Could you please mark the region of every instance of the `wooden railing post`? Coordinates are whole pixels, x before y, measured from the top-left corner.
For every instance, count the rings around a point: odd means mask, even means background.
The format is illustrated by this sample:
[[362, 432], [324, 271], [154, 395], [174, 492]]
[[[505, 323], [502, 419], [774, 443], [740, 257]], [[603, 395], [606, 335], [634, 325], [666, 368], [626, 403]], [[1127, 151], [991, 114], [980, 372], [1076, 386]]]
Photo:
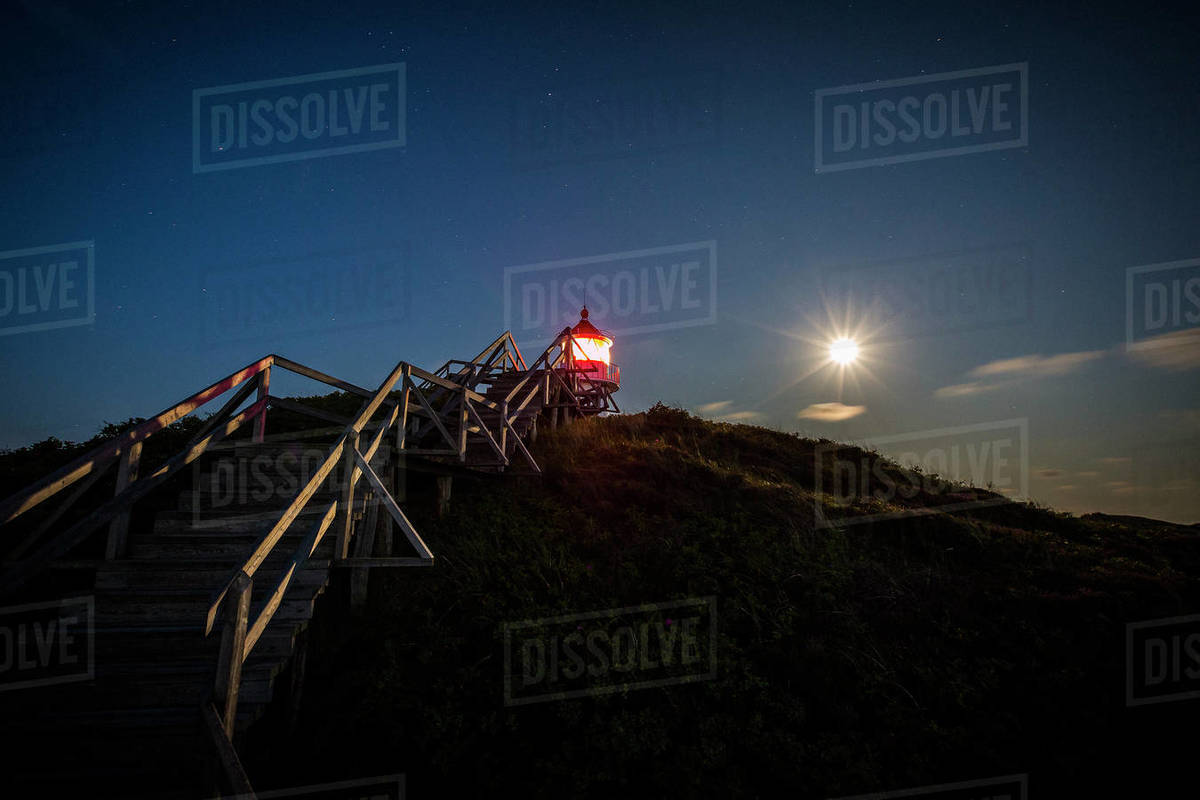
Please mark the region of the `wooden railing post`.
[[502, 452], [507, 456], [508, 452], [507, 444], [508, 420], [508, 404], [507, 400], [501, 400], [501, 406], [500, 443]]
[[220, 712], [226, 735], [232, 739], [235, 725], [249, 614], [251, 592], [253, 580], [242, 570], [234, 580], [230, 592], [226, 595], [224, 614], [225, 618], [215, 682], [215, 704]]
[[[376, 528], [378, 524], [378, 511], [380, 503], [372, 491], [364, 492], [366, 506], [355, 541], [354, 549], [356, 557], [372, 557], [374, 553]], [[352, 608], [360, 608], [366, 603], [370, 571], [370, 566], [351, 567], [350, 584], [350, 603]]]
[[[398, 467], [399, 456], [394, 451], [389, 459], [385, 475], [386, 485], [390, 488], [393, 500], [399, 503], [404, 501], [402, 494], [399, 475], [401, 471]], [[376, 548], [376, 554], [390, 557], [393, 553], [393, 533], [394, 521], [390, 515], [384, 515], [382, 528], [379, 532], [379, 542]]]
[[[256, 400], [261, 401], [269, 396], [269, 388], [271, 368], [269, 365], [260, 372], [258, 380], [258, 387]], [[262, 443], [264, 439], [267, 414], [267, 408], [264, 404], [255, 422], [253, 437], [253, 442], [258, 443]]]
[[[115, 495], [119, 495], [132, 483], [137, 480], [140, 457], [143, 445], [142, 441], [137, 441], [122, 450], [116, 480]], [[115, 516], [110, 523], [105, 556], [108, 561], [123, 557], [125, 553], [131, 510], [126, 509]]]
[[437, 516], [440, 518], [444, 517], [448, 510], [451, 496], [452, 484], [453, 477], [448, 475], [442, 476], [436, 476], [437, 498]]
[[346, 559], [349, 555], [349, 545], [353, 527], [354, 509], [354, 487], [352, 479], [356, 465], [356, 454], [358, 450], [359, 434], [351, 432], [346, 438], [343, 456], [343, 477], [342, 498], [339, 504], [334, 558], [336, 562]]
[[470, 401], [467, 395], [468, 389], [464, 386], [462, 389], [462, 395], [459, 412], [459, 436], [458, 449], [460, 462], [465, 462], [467, 445], [468, 409], [467, 405]]
[[406, 442], [406, 436], [409, 419], [408, 420], [409, 397], [411, 381], [411, 366], [406, 364], [402, 372], [401, 381], [402, 388], [401, 397], [401, 406], [397, 421], [396, 448], [401, 451], [405, 450]]

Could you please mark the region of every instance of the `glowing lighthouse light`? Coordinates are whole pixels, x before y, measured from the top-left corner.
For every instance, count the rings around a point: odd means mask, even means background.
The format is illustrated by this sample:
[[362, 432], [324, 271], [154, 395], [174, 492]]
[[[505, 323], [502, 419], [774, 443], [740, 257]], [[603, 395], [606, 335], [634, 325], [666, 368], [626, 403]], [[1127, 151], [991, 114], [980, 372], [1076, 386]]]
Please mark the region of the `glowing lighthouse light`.
[[585, 306], [581, 312], [581, 320], [572, 330], [572, 336], [574, 344], [574, 357], [577, 361], [594, 361], [610, 364], [610, 349], [612, 345], [612, 340], [597, 329], [588, 320], [589, 314]]
[[[609, 412], [621, 412], [612, 395], [620, 389], [620, 368], [611, 361], [612, 337], [598, 329], [589, 320], [588, 310], [585, 306], [580, 313], [580, 320], [574, 327], [562, 329], [554, 343], [560, 350], [552, 363], [560, 379], [557, 384], [571, 397], [581, 415], [594, 415]], [[572, 412], [567, 406], [554, 405], [551, 409], [551, 426], [555, 427], [561, 414], [569, 418]]]
[[591, 380], [619, 384], [619, 374], [615, 365], [611, 364], [610, 349], [614, 341], [598, 329], [588, 320], [588, 311], [585, 306], [581, 311], [580, 322], [570, 331], [573, 343], [572, 354], [575, 368], [584, 371], [584, 375]]

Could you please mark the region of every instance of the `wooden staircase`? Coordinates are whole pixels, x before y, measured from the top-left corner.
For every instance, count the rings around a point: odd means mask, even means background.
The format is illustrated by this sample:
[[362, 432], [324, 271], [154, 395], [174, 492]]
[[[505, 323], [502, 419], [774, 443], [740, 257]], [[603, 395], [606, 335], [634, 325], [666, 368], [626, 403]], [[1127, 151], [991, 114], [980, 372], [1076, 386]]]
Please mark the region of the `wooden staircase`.
[[[254, 794], [233, 745], [275, 700], [294, 698], [303, 670], [305, 628], [340, 566], [349, 577], [351, 599], [361, 599], [372, 568], [432, 566], [434, 558], [395, 500], [404, 471], [416, 465], [439, 474], [502, 471], [519, 464], [532, 474], [540, 471], [523, 441], [535, 437], [539, 417], [566, 418], [578, 387], [571, 378], [567, 331], [529, 367], [506, 332], [471, 361], [449, 361], [433, 374], [402, 361], [373, 392], [272, 354], [114, 438], [0, 504], [0, 528], [38, 506], [45, 522], [16, 546], [0, 572], [0, 590], [6, 605], [44, 596], [35, 578], [66, 569], [89, 579], [82, 592], [95, 601], [92, 679], [0, 692], [0, 765], [5, 797], [28, 794], [201, 798], [221, 793]], [[269, 393], [271, 370], [282, 368], [364, 398], [360, 412], [351, 420]], [[138, 476], [142, 442], [165, 426], [227, 392], [234, 392], [180, 453]], [[338, 426], [318, 444], [304, 432], [265, 436], [267, 407], [305, 414]], [[66, 525], [57, 521], [99, 476], [117, 467], [116, 496]], [[130, 526], [130, 507], [190, 474], [194, 480], [148, 526]], [[75, 553], [104, 535], [103, 558], [81, 559]], [[417, 555], [393, 555], [393, 532], [402, 533]], [[253, 433], [238, 439], [237, 428], [251, 421]], [[295, 474], [284, 465], [309, 465]]]
[[[0, 729], [7, 743], [6, 784], [16, 768], [23, 788], [53, 795], [70, 791], [97, 792], [100, 786], [127, 787], [121, 794], [199, 798], [211, 769], [210, 750], [197, 709], [212, 696], [221, 638], [203, 636], [202, 622], [213, 600], [289, 502], [273, 496], [230, 498], [216, 487], [214, 465], [255, 471], [274, 486], [281, 477], [263, 466], [285, 462], [285, 455], [304, 446], [288, 442], [244, 443], [209, 456], [197, 464], [195, 487], [179, 495], [177, 510], [158, 512], [151, 530], [132, 532], [128, 541], [128, 558], [95, 563], [94, 681], [51, 686], [6, 697]], [[239, 734], [260, 717], [276, 691], [276, 680], [296, 655], [295, 645], [312, 615], [316, 601], [329, 585], [334, 544], [323, 540], [290, 583], [282, 601], [242, 669], [235, 729]], [[282, 537], [280, 550], [264, 560], [262, 571], [278, 571], [305, 536], [301, 524]], [[272, 587], [265, 583], [251, 592], [250, 613], [253, 618], [265, 607]], [[328, 488], [316, 496], [316, 502], [333, 500], [334, 491]]]
[[[526, 406], [510, 416], [509, 421], [513, 434], [524, 440], [534, 431], [538, 417], [544, 411], [545, 392], [534, 392]], [[500, 407], [511, 393], [519, 388], [520, 384], [528, 376], [528, 372], [513, 371], [503, 373], [495, 378], [484, 394], [486, 400]], [[468, 443], [464, 463], [468, 466], [480, 469], [503, 469], [508, 465], [498, 460], [495, 450], [484, 441], [473, 440]], [[499, 409], [484, 407], [478, 411], [481, 420], [488, 429], [498, 429], [502, 413]]]

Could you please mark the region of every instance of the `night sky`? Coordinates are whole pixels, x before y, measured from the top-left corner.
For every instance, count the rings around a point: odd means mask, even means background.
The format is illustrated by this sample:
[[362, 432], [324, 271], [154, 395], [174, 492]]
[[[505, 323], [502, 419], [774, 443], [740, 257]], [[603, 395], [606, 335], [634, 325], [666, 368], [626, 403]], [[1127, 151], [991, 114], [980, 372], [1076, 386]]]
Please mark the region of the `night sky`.
[[[548, 340], [506, 305], [506, 269], [689, 245], [704, 258], [692, 316], [637, 309], [627, 319], [594, 319], [614, 333], [623, 410], [641, 410], [660, 400], [701, 414], [841, 440], [867, 440], [1025, 420], [1028, 497], [1064, 510], [1138, 514], [1185, 522], [1200, 521], [1200, 350], [1184, 293], [1180, 321], [1130, 335], [1127, 302], [1141, 309], [1143, 266], [1200, 259], [1197, 24], [1180, 13], [1139, 5], [1061, 8], [1044, 4], [895, 4], [596, 6], [354, 3], [155, 3], [135, 1], [102, 5], [34, 2], [6, 6], [0, 51], [0, 252], [93, 241], [94, 322], [0, 335], [0, 447], [19, 447], [46, 437], [86, 440], [105, 422], [154, 413], [271, 351], [373, 388], [400, 359], [433, 369], [449, 358], [469, 358], [508, 326], [530, 360]], [[403, 63], [403, 145], [207, 171], [195, 169], [194, 125], [206, 147], [209, 119], [194, 119], [193, 92], [204, 89]], [[1026, 142], [982, 135], [979, 151], [829, 171], [816, 169], [816, 141], [830, 155], [832, 117], [818, 131], [814, 102], [822, 89], [1021, 64], [1028, 84], [1009, 88], [1009, 114], [1025, 116]], [[879, 274], [884, 295], [919, 285], [946, 268], [986, 278], [947, 294], [964, 302], [953, 310], [917, 304], [886, 314], [846, 288]], [[314, 268], [335, 275], [342, 264], [387, 265], [368, 290], [312, 312], [278, 299]], [[684, 260], [649, 253], [556, 267], [603, 271], [619, 260], [681, 291]], [[828, 343], [843, 334], [857, 339], [862, 356], [844, 370], [828, 364]], [[1184, 288], [1197, 266], [1154, 271]], [[274, 393], [315, 392], [313, 384], [276, 380]], [[928, 139], [913, 152], [935, 156], [944, 143]], [[14, 311], [0, 318], [6, 329], [29, 322]], [[1166, 332], [1170, 341], [1129, 349]], [[856, 88], [852, 103], [876, 96]]]

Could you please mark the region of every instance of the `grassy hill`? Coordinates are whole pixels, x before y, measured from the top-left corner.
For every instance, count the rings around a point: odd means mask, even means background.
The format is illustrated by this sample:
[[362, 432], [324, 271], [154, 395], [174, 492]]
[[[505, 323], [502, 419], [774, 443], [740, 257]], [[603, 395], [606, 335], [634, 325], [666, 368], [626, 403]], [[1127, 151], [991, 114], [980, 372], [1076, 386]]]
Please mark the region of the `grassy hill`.
[[[816, 489], [814, 450], [831, 445], [756, 427], [708, 422], [659, 405], [647, 413], [586, 420], [540, 437], [535, 452], [545, 477], [456, 481], [450, 513], [440, 520], [415, 491], [410, 515], [438, 558], [435, 568], [374, 572], [368, 606], [355, 616], [330, 603], [314, 622], [302, 713], [294, 733], [267, 723], [248, 744], [247, 761], [259, 788], [403, 772], [412, 797], [519, 793], [525, 796], [836, 796], [1027, 772], [1032, 797], [1058, 797], [1123, 791], [1152, 796], [1186, 771], [1188, 702], [1125, 707], [1125, 622], [1200, 612], [1198, 528], [1124, 517], [1070, 515], [1017, 503], [818, 529], [815, 505], [835, 515], [903, 509], [868, 504], [838, 512]], [[707, 596], [717, 598], [717, 674], [713, 680], [518, 706], [505, 706], [503, 626], [522, 620]], [[985, 491], [932, 482], [907, 506], [935, 506], [946, 497], [1000, 498]], [[881, 457], [845, 447], [856, 459]], [[881, 471], [901, 469], [881, 459]]]

